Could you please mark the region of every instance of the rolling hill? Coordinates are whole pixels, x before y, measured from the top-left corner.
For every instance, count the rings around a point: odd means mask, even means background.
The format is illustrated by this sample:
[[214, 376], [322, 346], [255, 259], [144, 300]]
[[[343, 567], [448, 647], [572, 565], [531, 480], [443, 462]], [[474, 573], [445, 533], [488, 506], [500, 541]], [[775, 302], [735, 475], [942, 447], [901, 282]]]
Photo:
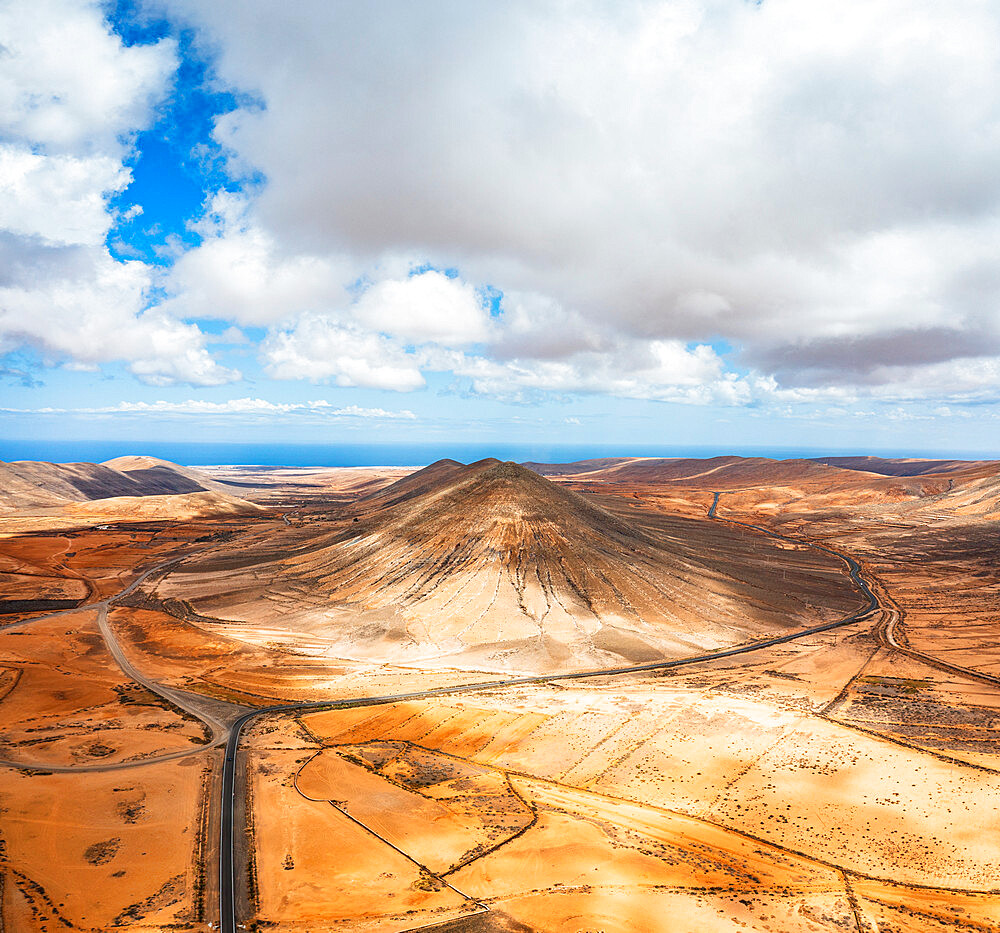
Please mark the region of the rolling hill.
[[233, 496], [226, 486], [185, 467], [148, 457], [124, 457], [101, 464], [84, 462], [62, 464], [39, 461], [0, 462], [0, 512], [19, 514], [40, 510], [61, 510], [71, 515], [83, 517], [91, 513], [98, 517], [114, 518], [136, 514], [151, 516], [187, 518], [202, 514], [237, 514], [257, 511], [256, 507]]

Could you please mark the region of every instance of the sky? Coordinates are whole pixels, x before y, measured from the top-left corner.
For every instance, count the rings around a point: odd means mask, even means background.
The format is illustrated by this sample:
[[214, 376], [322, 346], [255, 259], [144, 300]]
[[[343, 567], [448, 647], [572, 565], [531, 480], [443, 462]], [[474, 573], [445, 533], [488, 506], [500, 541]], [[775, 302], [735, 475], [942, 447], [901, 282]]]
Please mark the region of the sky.
[[512, 0], [505, 2], [274, 0], [6, 0], [0, 4], [0, 438], [152, 441], [288, 443], [541, 442], [573, 445], [759, 447], [1000, 455], [1000, 6], [995, 0], [849, 0], [829, 5], [787, 0]]

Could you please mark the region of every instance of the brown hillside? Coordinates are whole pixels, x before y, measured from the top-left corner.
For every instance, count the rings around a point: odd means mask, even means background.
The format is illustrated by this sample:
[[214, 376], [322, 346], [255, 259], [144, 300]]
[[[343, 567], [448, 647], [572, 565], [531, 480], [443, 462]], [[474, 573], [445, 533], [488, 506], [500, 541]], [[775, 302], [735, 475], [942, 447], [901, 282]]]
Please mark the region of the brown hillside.
[[257, 559], [245, 550], [233, 559], [221, 550], [216, 559], [171, 575], [159, 585], [159, 595], [187, 601], [200, 618], [228, 620], [225, 633], [331, 656], [424, 664], [435, 658], [450, 665], [495, 669], [546, 670], [650, 661], [744, 641], [763, 632], [801, 627], [845, 615], [860, 603], [839, 561], [814, 550], [783, 545], [716, 522], [663, 518], [640, 526], [626, 514], [614, 513], [515, 464], [487, 460], [467, 467], [445, 460], [398, 482], [358, 505], [338, 532], [306, 540], [271, 541]]
[[881, 458], [870, 456], [855, 456], [853, 457], [832, 457], [816, 458], [816, 462], [851, 470], [865, 471], [890, 476], [915, 476], [933, 473], [948, 473], [967, 470], [982, 465], [989, 461], [968, 461], [949, 459]]
[[35, 515], [55, 520], [62, 518], [83, 522], [94, 521], [160, 518], [186, 519], [201, 515], [254, 514], [259, 509], [227, 493], [227, 487], [178, 465], [152, 458], [126, 457], [104, 463], [74, 463], [62, 464], [33, 461], [0, 462], [0, 512], [11, 522]]

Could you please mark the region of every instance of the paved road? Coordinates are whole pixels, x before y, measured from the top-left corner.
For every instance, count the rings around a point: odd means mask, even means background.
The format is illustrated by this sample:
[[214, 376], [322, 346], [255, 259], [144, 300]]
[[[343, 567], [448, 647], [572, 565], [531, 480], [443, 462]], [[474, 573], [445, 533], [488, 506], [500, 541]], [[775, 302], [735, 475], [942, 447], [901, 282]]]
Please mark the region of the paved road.
[[851, 579], [866, 598], [867, 605], [843, 619], [783, 635], [760, 640], [746, 645], [686, 658], [629, 666], [550, 675], [524, 676], [389, 695], [333, 701], [306, 702], [265, 707], [247, 713], [233, 724], [227, 744], [223, 774], [220, 837], [220, 930], [224, 933], [238, 933], [235, 912], [235, 837], [233, 817], [236, 797], [236, 761], [241, 732], [247, 723], [260, 716], [277, 713], [354, 708], [503, 688], [519, 685], [536, 684], [647, 672], [703, 663], [752, 652], [855, 623], [881, 607], [879, 601], [862, 573], [860, 565], [852, 558], [826, 547], [783, 535], [755, 525], [719, 518], [716, 513], [720, 493], [716, 493], [709, 514], [710, 518], [749, 528], [771, 537], [816, 548], [845, 561]]
[[873, 592], [869, 583], [862, 575], [861, 568], [857, 561], [851, 556], [822, 545], [796, 537], [784, 535], [761, 526], [728, 518], [720, 518], [717, 514], [718, 503], [722, 493], [716, 491], [708, 514], [710, 518], [730, 524], [751, 529], [766, 536], [790, 542], [800, 546], [804, 545], [829, 554], [843, 561], [848, 568], [850, 579], [867, 598], [868, 604], [866, 608], [838, 624], [845, 624], [849, 621], [854, 621], [880, 607], [879, 601]]
[[1000, 677], [984, 672], [954, 664], [899, 642], [896, 637], [896, 627], [902, 618], [902, 613], [897, 609], [887, 609], [887, 618], [884, 624], [877, 629], [877, 635], [884, 646], [943, 671], [957, 674], [966, 678], [974, 679], [995, 686], [1000, 686]]
[[[211, 729], [213, 746], [227, 736], [222, 785], [220, 840], [220, 928], [223, 933], [235, 933], [238, 929], [235, 914], [235, 838], [234, 815], [237, 752], [243, 727], [257, 717], [279, 713], [371, 706], [410, 700], [496, 689], [510, 686], [623, 675], [699, 664], [752, 652], [856, 623], [878, 609], [886, 611], [886, 623], [879, 627], [879, 636], [886, 646], [936, 666], [1000, 686], [998, 677], [954, 665], [898, 643], [894, 629], [900, 618], [898, 610], [883, 606], [863, 574], [860, 565], [851, 557], [833, 549], [752, 524], [716, 515], [721, 493], [715, 493], [708, 514], [709, 518], [750, 529], [770, 537], [812, 547], [837, 557], [845, 563], [851, 579], [866, 599], [867, 605], [843, 619], [737, 647], [686, 658], [630, 666], [551, 675], [526, 676], [466, 684], [398, 694], [333, 701], [320, 701], [278, 705], [251, 710], [229, 726], [200, 708], [191, 694], [161, 685], [141, 673], [128, 660], [107, 620], [108, 605], [130, 594], [150, 576], [182, 560], [178, 557], [155, 565], [114, 596], [98, 602], [35, 617], [3, 627], [4, 632], [56, 616], [97, 609], [100, 631], [117, 663], [130, 678], [206, 723]], [[0, 764], [56, 771], [88, 771], [113, 770], [189, 756], [211, 746], [204, 746], [139, 761], [66, 767], [5, 762]]]
[[67, 773], [124, 770], [187, 757], [220, 744], [228, 738], [229, 728], [225, 722], [205, 711], [195, 695], [162, 685], [144, 675], [129, 661], [108, 622], [107, 615], [110, 604], [127, 596], [152, 575], [177, 563], [182, 558], [175, 558], [158, 564], [144, 572], [117, 594], [98, 602], [39, 616], [6, 626], [0, 630], [4, 632], [61, 615], [97, 610], [97, 619], [100, 632], [110, 653], [123, 672], [130, 678], [207, 725], [212, 732], [208, 743], [173, 752], [132, 761], [78, 765], [58, 765], [35, 761], [19, 761], [0, 759], [0, 765], [21, 770]]
[[[957, 665], [899, 642], [895, 631], [902, 618], [902, 612], [897, 608], [882, 605], [886, 620], [876, 629], [876, 635], [883, 646], [939, 669], [1000, 687], [1000, 676]], [[799, 543], [806, 543], [815, 548], [836, 556], [845, 561], [850, 570], [851, 578], [875, 605], [880, 605], [867, 582], [861, 575], [861, 570], [857, 562], [851, 557], [824, 546], [781, 535], [762, 527], [731, 519], [721, 519], [715, 514], [721, 494], [716, 492], [708, 514], [710, 518], [749, 528], [770, 536]], [[949, 479], [949, 492], [955, 482]]]
[[[868, 600], [867, 605], [844, 619], [732, 648], [686, 658], [628, 666], [559, 674], [515, 677], [388, 695], [332, 701], [320, 701], [278, 705], [252, 710], [235, 721], [231, 727], [203, 710], [191, 694], [164, 686], [142, 674], [127, 658], [107, 620], [107, 612], [110, 604], [130, 594], [152, 575], [180, 561], [178, 557], [158, 564], [143, 573], [116, 595], [98, 602], [37, 617], [7, 626], [6, 631], [56, 616], [97, 609], [99, 628], [109, 650], [122, 670], [133, 680], [204, 722], [213, 731], [210, 745], [134, 762], [67, 767], [0, 762], [11, 766], [56, 771], [85, 771], [114, 770], [185, 757], [219, 743], [227, 736], [222, 783], [220, 817], [220, 931], [234, 933], [238, 930], [235, 914], [235, 835], [234, 818], [237, 752], [243, 727], [257, 717], [278, 713], [353, 708], [524, 685], [632, 674], [703, 663], [756, 651], [854, 623], [881, 606], [854, 559], [829, 548], [786, 536], [752, 524], [719, 518], [716, 514], [720, 493], [716, 493], [708, 514], [710, 518], [749, 528], [767, 536], [813, 547], [838, 557], [847, 565], [851, 579]], [[887, 637], [893, 640], [891, 628], [886, 628]]]
[[84, 603], [71, 608], [58, 610], [0, 626], [0, 633], [4, 633], [53, 618], [65, 615], [97, 609], [101, 607], [107, 607], [110, 603], [129, 595], [151, 575], [178, 562], [183, 558], [177, 557], [155, 565], [142, 573], [130, 584], [116, 594], [101, 601], [90, 603]]
[[213, 731], [208, 747], [219, 744], [228, 736], [229, 726], [220, 719], [206, 712], [202, 705], [187, 692], [164, 686], [144, 675], [133, 666], [124, 653], [107, 619], [107, 602], [98, 609], [98, 624], [106, 645], [121, 669], [135, 681], [206, 724]]

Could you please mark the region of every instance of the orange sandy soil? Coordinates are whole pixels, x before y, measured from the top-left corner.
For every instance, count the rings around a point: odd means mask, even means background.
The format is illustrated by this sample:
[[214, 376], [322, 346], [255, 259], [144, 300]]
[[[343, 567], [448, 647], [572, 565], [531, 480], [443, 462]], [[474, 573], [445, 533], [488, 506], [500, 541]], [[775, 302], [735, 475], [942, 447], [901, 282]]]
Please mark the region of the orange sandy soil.
[[[945, 472], [886, 477], [812, 464], [732, 461], [721, 463], [629, 464], [558, 478], [640, 535], [673, 534], [690, 580], [726, 578], [725, 599], [754, 605], [743, 633], [758, 634], [763, 610], [793, 627], [844, 614], [857, 602], [836, 562], [733, 526], [703, 521], [714, 491], [723, 491], [719, 515], [760, 524], [854, 554], [878, 584], [888, 611], [854, 625], [745, 655], [654, 675], [506, 689], [377, 707], [260, 719], [246, 737], [249, 779], [252, 924], [287, 933], [432, 929], [437, 933], [628, 931], [1000, 931], [1000, 685], [973, 675], [1000, 670], [996, 520], [1000, 513], [996, 465], [950, 465]], [[482, 652], [451, 665], [439, 658], [384, 664], [386, 625], [351, 634], [377, 645], [368, 656], [338, 657], [329, 634], [294, 618], [294, 596], [316, 613], [312, 559], [287, 561], [286, 547], [325, 545], [368, 509], [357, 496], [374, 495], [405, 471], [215, 471], [218, 478], [255, 481], [250, 497], [270, 511], [230, 520], [123, 525], [0, 538], [0, 571], [19, 598], [100, 598], [118, 590], [143, 569], [176, 554], [203, 555], [109, 614], [129, 657], [148, 677], [249, 706], [281, 699], [370, 695], [485, 679]], [[105, 760], [189, 746], [193, 757], [123, 770], [64, 774], [0, 771], [3, 922], [11, 930], [115, 929], [202, 929], [214, 915], [195, 870], [206, 801], [202, 771], [219, 753], [194, 750], [199, 728], [128, 683], [95, 639], [92, 610], [0, 630], [0, 719], [18, 744], [10, 753], [47, 748], [60, 762], [102, 764], [86, 747], [84, 723], [121, 737]], [[236, 593], [246, 586], [271, 615], [244, 621], [192, 596], [214, 576]], [[146, 811], [133, 824], [122, 816], [115, 787], [129, 787]], [[377, 521], [397, 549], [400, 529]], [[765, 585], [742, 590], [740, 572]], [[341, 566], [325, 582], [349, 580]], [[886, 647], [892, 631], [904, 649]]]
[[160, 763], [128, 770], [78, 774], [44, 774], [1, 770], [3, 847], [0, 911], [3, 929], [23, 933], [65, 930], [106, 931], [115, 928], [148, 931], [207, 929], [201, 919], [202, 854], [199, 849], [207, 758]]
[[[777, 506], [773, 489], [748, 488], [723, 495], [719, 515], [754, 522], [846, 550], [860, 560], [881, 584], [888, 603], [901, 612], [895, 635], [900, 643], [948, 663], [1000, 677], [1000, 641], [995, 637], [1000, 620], [1000, 532], [1000, 481], [996, 467], [984, 477], [982, 468], [951, 474], [955, 489], [916, 498], [872, 503], [863, 496], [833, 495], [821, 490], [798, 490], [794, 503]], [[934, 475], [909, 478], [934, 483]]]
[[129, 646], [129, 655], [140, 669], [164, 684], [173, 685], [219, 699], [248, 706], [270, 705], [275, 702], [330, 699], [388, 694], [500, 677], [496, 675], [448, 669], [431, 671], [374, 663], [363, 663], [307, 657], [274, 648], [262, 647], [220, 634], [215, 626], [189, 621], [166, 612], [133, 608], [118, 608], [111, 612], [109, 619], [119, 638]]
[[[98, 610], [83, 608], [54, 614], [8, 614], [0, 617], [0, 758], [35, 770], [0, 766], [0, 930], [29, 933], [69, 929], [103, 931], [114, 928], [145, 930], [205, 929], [202, 884], [206, 861], [202, 828], [203, 809], [211, 799], [203, 772], [220, 754], [205, 747], [207, 731], [201, 723], [127, 677], [107, 649], [96, 623]], [[217, 523], [141, 524], [0, 536], [0, 591], [6, 599], [72, 598], [92, 602], [119, 591], [143, 569], [198, 545], [196, 539], [222, 531]], [[185, 754], [184, 758], [155, 764], [158, 756]], [[45, 768], [80, 769], [51, 774]]]
[[[956, 916], [975, 918], [979, 929], [1000, 929], [1000, 896], [978, 893], [1000, 890], [1000, 758], [968, 765], [840, 724], [823, 712], [873, 646], [864, 636], [829, 633], [807, 644], [764, 651], [747, 679], [735, 664], [669, 678], [636, 678], [587, 687], [506, 689], [492, 694], [307, 715], [301, 721], [326, 750], [303, 743], [295, 762], [302, 805], [327, 800], [467, 894], [535, 930], [731, 930], [744, 923], [751, 929], [946, 929]], [[506, 826], [495, 848], [449, 863], [479, 827], [468, 801], [460, 811], [451, 803], [456, 773], [469, 768], [505, 781], [534, 814], [527, 831]], [[440, 826], [445, 844], [437, 850], [429, 841]]]
[[[476, 909], [475, 904], [409, 857], [393, 849], [351, 818], [350, 811], [323, 797], [323, 775], [316, 773], [302, 779], [307, 790], [320, 795], [312, 799], [298, 786], [297, 773], [321, 749], [293, 722], [256, 730], [251, 746], [254, 896], [256, 915], [268, 927], [293, 930], [368, 929], [372, 923], [388, 922], [387, 929], [399, 929], [466, 914]], [[379, 782], [391, 796], [396, 788]], [[368, 805], [378, 807], [377, 797], [367, 801]], [[357, 769], [363, 780], [369, 772]]]
[[16, 629], [0, 632], [0, 652], [7, 685], [0, 684], [0, 759], [39, 766], [109, 764], [140, 759], [186, 749], [195, 750], [209, 739], [204, 726], [130, 679], [120, 669], [105, 646], [95, 621], [94, 609], [63, 614]]
[[[213, 539], [251, 530], [258, 523], [265, 527], [273, 523], [261, 518], [258, 522], [209, 521], [173, 522], [169, 521], [121, 523], [104, 528], [79, 526], [59, 531], [41, 532], [30, 529], [14, 534], [0, 521], [0, 593], [3, 599], [71, 598], [92, 602], [117, 593], [143, 570], [174, 556], [211, 546]], [[31, 615], [0, 614], [0, 627]]]
[[146, 522], [152, 523], [173, 522], [197, 522], [207, 519], [245, 521], [259, 517], [260, 510], [255, 505], [213, 492], [114, 497], [82, 502], [75, 502], [49, 508], [29, 508], [13, 511], [0, 510], [0, 535], [21, 535], [42, 532], [49, 534], [67, 533], [73, 535], [86, 528], [98, 529], [107, 524]]

